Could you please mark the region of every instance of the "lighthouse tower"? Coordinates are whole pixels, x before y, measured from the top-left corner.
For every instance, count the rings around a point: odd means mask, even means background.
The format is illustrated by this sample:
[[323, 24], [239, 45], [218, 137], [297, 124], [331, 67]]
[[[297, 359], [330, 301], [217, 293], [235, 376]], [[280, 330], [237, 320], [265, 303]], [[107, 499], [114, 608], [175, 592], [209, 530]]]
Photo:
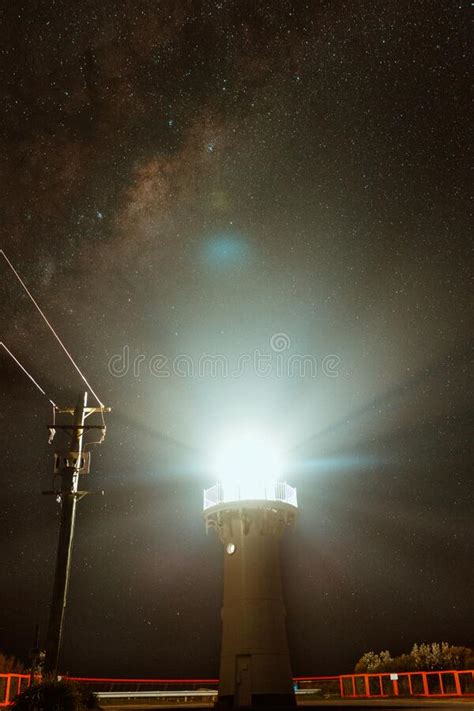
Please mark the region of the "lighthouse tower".
[[220, 661], [220, 680], [217, 706], [221, 708], [286, 707], [296, 706], [286, 631], [286, 617], [280, 571], [279, 540], [285, 529], [295, 522], [297, 510], [296, 490], [282, 481], [271, 479], [279, 476], [277, 463], [266, 443], [244, 439], [225, 448], [218, 469], [222, 474], [218, 483], [204, 492], [204, 516], [207, 529], [215, 528], [224, 546], [224, 597], [222, 609], [222, 637]]

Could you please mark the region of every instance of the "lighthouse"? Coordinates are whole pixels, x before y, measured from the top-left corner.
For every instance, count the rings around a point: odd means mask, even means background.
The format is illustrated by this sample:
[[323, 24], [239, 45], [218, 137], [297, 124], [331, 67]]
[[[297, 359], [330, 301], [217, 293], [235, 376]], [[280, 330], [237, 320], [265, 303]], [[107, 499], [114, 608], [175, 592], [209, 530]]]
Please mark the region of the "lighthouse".
[[207, 528], [216, 530], [224, 548], [224, 592], [222, 610], [222, 635], [220, 659], [220, 678], [217, 708], [289, 707], [296, 706], [286, 628], [286, 617], [281, 578], [279, 542], [283, 532], [294, 524], [297, 512], [297, 498], [295, 489], [282, 480], [280, 457], [267, 439], [246, 434], [224, 444], [215, 460], [218, 483], [204, 491], [204, 516]]

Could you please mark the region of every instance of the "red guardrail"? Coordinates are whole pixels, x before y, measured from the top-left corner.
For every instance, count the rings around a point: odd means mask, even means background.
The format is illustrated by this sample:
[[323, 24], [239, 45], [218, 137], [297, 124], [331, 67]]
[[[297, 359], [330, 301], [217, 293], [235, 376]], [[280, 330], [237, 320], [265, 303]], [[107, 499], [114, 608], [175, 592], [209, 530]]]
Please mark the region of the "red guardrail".
[[439, 698], [449, 696], [474, 696], [474, 671], [470, 669], [453, 669], [444, 671], [426, 671], [389, 673], [381, 674], [345, 674], [340, 677], [341, 698], [385, 698], [391, 696], [401, 696], [434, 697]]
[[[295, 685], [302, 690], [313, 690], [320, 695], [328, 697], [353, 699], [360, 698], [428, 697], [432, 698], [455, 697], [474, 697], [474, 670], [447, 670], [445, 671], [425, 671], [390, 673], [354, 674], [331, 676], [303, 676], [294, 678]], [[218, 678], [190, 679], [146, 679], [91, 677], [63, 677], [86, 685], [96, 691], [117, 691], [130, 692], [142, 690], [179, 690], [180, 686], [188, 691], [200, 687], [218, 687]], [[29, 674], [0, 674], [0, 707], [9, 706], [16, 695], [29, 685]]]
[[299, 683], [300, 688], [309, 688], [305, 684], [327, 685], [326, 681], [330, 679], [338, 682], [339, 686], [339, 698], [353, 699], [358, 698], [427, 697], [433, 698], [452, 697], [474, 697], [474, 670], [444, 670], [442, 671], [427, 671], [341, 675], [336, 677], [295, 677], [295, 682]]
[[20, 674], [11, 673], [7, 674], [0, 674], [0, 708], [9, 705], [15, 696], [28, 686], [30, 679], [29, 674]]

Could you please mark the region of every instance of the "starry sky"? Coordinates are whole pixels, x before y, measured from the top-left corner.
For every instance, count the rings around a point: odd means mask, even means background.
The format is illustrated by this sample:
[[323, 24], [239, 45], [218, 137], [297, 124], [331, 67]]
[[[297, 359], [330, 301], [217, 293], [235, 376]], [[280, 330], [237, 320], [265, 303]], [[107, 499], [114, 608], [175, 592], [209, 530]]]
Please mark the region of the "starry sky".
[[[397, 655], [417, 642], [433, 640], [472, 645], [472, 575], [470, 541], [473, 495], [470, 473], [468, 201], [468, 3], [428, 0], [253, 2], [247, 0], [19, 1], [2, 7], [1, 246], [7, 253], [103, 402], [112, 407], [105, 444], [93, 447], [88, 488], [107, 492], [80, 501], [62, 668], [79, 675], [214, 676], [218, 673], [223, 552], [215, 535], [206, 536], [202, 515], [202, 489], [215, 483], [208, 463], [223, 431], [244, 425], [271, 431], [285, 453], [288, 482], [297, 487], [300, 506], [298, 525], [281, 540], [290, 650], [295, 675], [349, 672], [364, 651], [386, 649]], [[53, 447], [46, 443], [52, 408], [5, 352], [1, 352], [0, 649], [26, 659], [37, 621], [45, 638], [59, 520], [54, 498], [40, 495], [52, 486], [53, 450], [67, 446], [59, 433]], [[74, 405], [84, 385], [4, 262], [0, 260], [1, 338], [58, 405]]]

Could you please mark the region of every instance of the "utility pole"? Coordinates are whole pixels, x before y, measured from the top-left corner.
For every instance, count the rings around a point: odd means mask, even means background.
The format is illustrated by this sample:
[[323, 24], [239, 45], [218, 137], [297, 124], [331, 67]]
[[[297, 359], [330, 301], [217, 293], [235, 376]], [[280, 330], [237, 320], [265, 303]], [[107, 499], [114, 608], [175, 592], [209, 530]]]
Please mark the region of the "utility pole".
[[30, 660], [31, 664], [29, 681], [31, 685], [35, 683], [36, 678], [40, 671], [41, 655], [41, 651], [39, 645], [40, 631], [40, 627], [38, 623], [35, 626], [34, 644], [30, 651]]
[[85, 425], [86, 418], [95, 412], [103, 413], [111, 410], [103, 406], [92, 408], [87, 407], [87, 391], [79, 397], [76, 408], [56, 408], [56, 413], [63, 413], [73, 417], [72, 424], [62, 425], [52, 424], [49, 428], [51, 442], [57, 429], [69, 430], [71, 434], [70, 448], [68, 452], [55, 454], [55, 474], [59, 475], [61, 480], [60, 490], [44, 492], [46, 494], [54, 494], [61, 506], [59, 537], [53, 590], [46, 644], [46, 653], [44, 669], [45, 673], [57, 676], [58, 671], [65, 612], [69, 584], [77, 502], [89, 492], [79, 490], [79, 476], [89, 472], [89, 453], [84, 450], [83, 436], [85, 432], [91, 429], [102, 429], [102, 438], [105, 434], [105, 425]]

